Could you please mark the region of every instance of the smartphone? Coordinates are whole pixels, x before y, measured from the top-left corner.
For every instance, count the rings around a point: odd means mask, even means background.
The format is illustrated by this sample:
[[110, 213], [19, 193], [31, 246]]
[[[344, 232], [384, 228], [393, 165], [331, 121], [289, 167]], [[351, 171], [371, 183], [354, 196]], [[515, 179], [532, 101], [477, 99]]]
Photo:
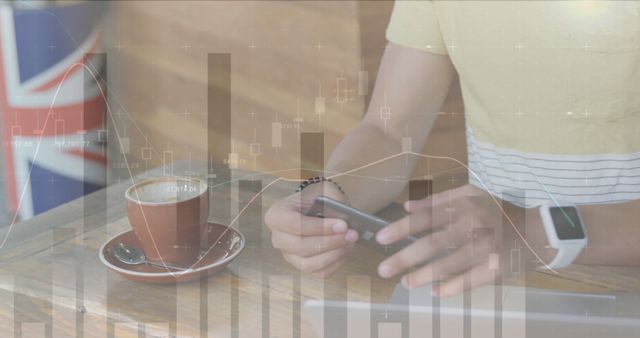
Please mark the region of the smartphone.
[[397, 242], [390, 245], [380, 245], [376, 240], [375, 236], [377, 232], [389, 224], [386, 220], [344, 204], [322, 195], [315, 198], [314, 202], [307, 213], [307, 216], [321, 217], [341, 219], [348, 223], [349, 228], [357, 231], [359, 235], [359, 243], [360, 243], [389, 255], [397, 252], [417, 240], [417, 237], [411, 235]]

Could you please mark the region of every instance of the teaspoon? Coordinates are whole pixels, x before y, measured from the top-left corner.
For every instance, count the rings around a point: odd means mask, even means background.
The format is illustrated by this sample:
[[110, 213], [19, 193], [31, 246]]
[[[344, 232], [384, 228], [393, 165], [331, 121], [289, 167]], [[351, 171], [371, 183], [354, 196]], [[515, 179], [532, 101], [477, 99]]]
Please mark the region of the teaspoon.
[[119, 261], [125, 264], [130, 265], [148, 264], [156, 267], [173, 269], [183, 271], [192, 270], [185, 268], [179, 267], [169, 264], [165, 264], [148, 260], [142, 251], [135, 247], [126, 245], [121, 242], [117, 244], [112, 246], [111, 248], [115, 258]]

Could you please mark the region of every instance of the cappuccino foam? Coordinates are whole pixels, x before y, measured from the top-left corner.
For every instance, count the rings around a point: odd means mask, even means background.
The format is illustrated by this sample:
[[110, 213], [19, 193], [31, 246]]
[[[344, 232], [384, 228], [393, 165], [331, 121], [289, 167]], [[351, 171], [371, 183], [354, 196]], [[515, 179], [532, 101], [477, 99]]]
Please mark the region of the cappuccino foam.
[[206, 189], [206, 184], [198, 180], [192, 180], [185, 178], [171, 178], [167, 179], [152, 180], [136, 186], [128, 191], [127, 197], [136, 201], [144, 203], [155, 203], [162, 204], [175, 203], [194, 198], [202, 194]]

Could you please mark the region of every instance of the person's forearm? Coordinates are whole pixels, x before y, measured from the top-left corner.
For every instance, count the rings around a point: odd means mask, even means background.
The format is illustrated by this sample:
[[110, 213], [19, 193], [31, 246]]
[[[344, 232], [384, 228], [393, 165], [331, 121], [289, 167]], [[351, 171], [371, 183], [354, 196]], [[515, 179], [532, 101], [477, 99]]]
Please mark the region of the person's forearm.
[[381, 159], [396, 155], [401, 151], [401, 142], [390, 135], [385, 133], [376, 126], [368, 123], [362, 123], [343, 139], [332, 155], [327, 164], [327, 174], [342, 173], [360, 168], [352, 173], [339, 176], [334, 178], [346, 193], [351, 204], [357, 208], [374, 213], [394, 201], [404, 188], [408, 177], [411, 173], [416, 160], [415, 156], [405, 155], [374, 164]]
[[[584, 205], [579, 207], [588, 237], [588, 245], [578, 257], [575, 263], [589, 265], [630, 266], [640, 266], [640, 227], [638, 221], [640, 217], [640, 201], [633, 201], [625, 203], [602, 205]], [[557, 251], [548, 247], [548, 241], [537, 208], [526, 209], [526, 236], [527, 240], [545, 262], [551, 262]]]
[[[358, 208], [372, 212], [377, 211], [393, 201], [398, 196], [405, 186], [417, 159], [412, 155], [393, 156], [402, 153], [402, 137], [411, 139], [411, 150], [418, 153], [424, 144], [441, 106], [455, 77], [455, 70], [447, 56], [431, 54], [405, 47], [389, 44], [381, 62], [375, 88], [366, 114], [362, 122], [344, 138], [332, 154], [326, 166], [327, 175], [354, 171], [346, 175], [338, 176], [334, 178], [346, 191], [351, 204]], [[394, 157], [385, 161], [380, 161], [389, 157]]]
[[640, 201], [632, 201], [625, 203], [602, 205], [588, 205], [580, 207], [581, 215], [585, 224], [588, 237], [588, 244], [575, 263], [594, 265], [640, 266]]

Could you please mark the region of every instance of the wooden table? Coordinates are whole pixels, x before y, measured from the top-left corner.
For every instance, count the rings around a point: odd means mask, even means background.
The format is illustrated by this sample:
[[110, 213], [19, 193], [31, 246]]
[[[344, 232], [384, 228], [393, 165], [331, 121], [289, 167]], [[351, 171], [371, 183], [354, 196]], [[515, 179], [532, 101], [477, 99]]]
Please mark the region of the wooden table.
[[[0, 232], [0, 240], [7, 239], [0, 251], [0, 337], [48, 337], [312, 337], [310, 327], [300, 317], [300, 301], [310, 298], [343, 299], [378, 302], [386, 302], [397, 280], [384, 280], [375, 276], [375, 269], [382, 256], [368, 249], [359, 247], [344, 268], [336, 275], [325, 281], [302, 275], [292, 269], [271, 246], [270, 235], [261, 220], [268, 205], [291, 192], [296, 183], [281, 181], [273, 184], [242, 215], [235, 226], [246, 235], [248, 243], [245, 252], [225, 271], [201, 280], [174, 285], [154, 285], [131, 282], [106, 269], [98, 260], [97, 249], [111, 236], [129, 228], [124, 206], [124, 191], [132, 181], [123, 181], [106, 189], [67, 204]], [[605, 290], [640, 291], [640, 273], [637, 269], [601, 268], [577, 266], [557, 276], [534, 271], [526, 276], [528, 286], [581, 291], [600, 291]], [[220, 185], [213, 189], [211, 219], [226, 223], [262, 188], [274, 180], [273, 176], [233, 171], [233, 183]], [[161, 168], [138, 176], [136, 180], [161, 175]], [[175, 172], [183, 172], [187, 166], [183, 164], [175, 167]]]

